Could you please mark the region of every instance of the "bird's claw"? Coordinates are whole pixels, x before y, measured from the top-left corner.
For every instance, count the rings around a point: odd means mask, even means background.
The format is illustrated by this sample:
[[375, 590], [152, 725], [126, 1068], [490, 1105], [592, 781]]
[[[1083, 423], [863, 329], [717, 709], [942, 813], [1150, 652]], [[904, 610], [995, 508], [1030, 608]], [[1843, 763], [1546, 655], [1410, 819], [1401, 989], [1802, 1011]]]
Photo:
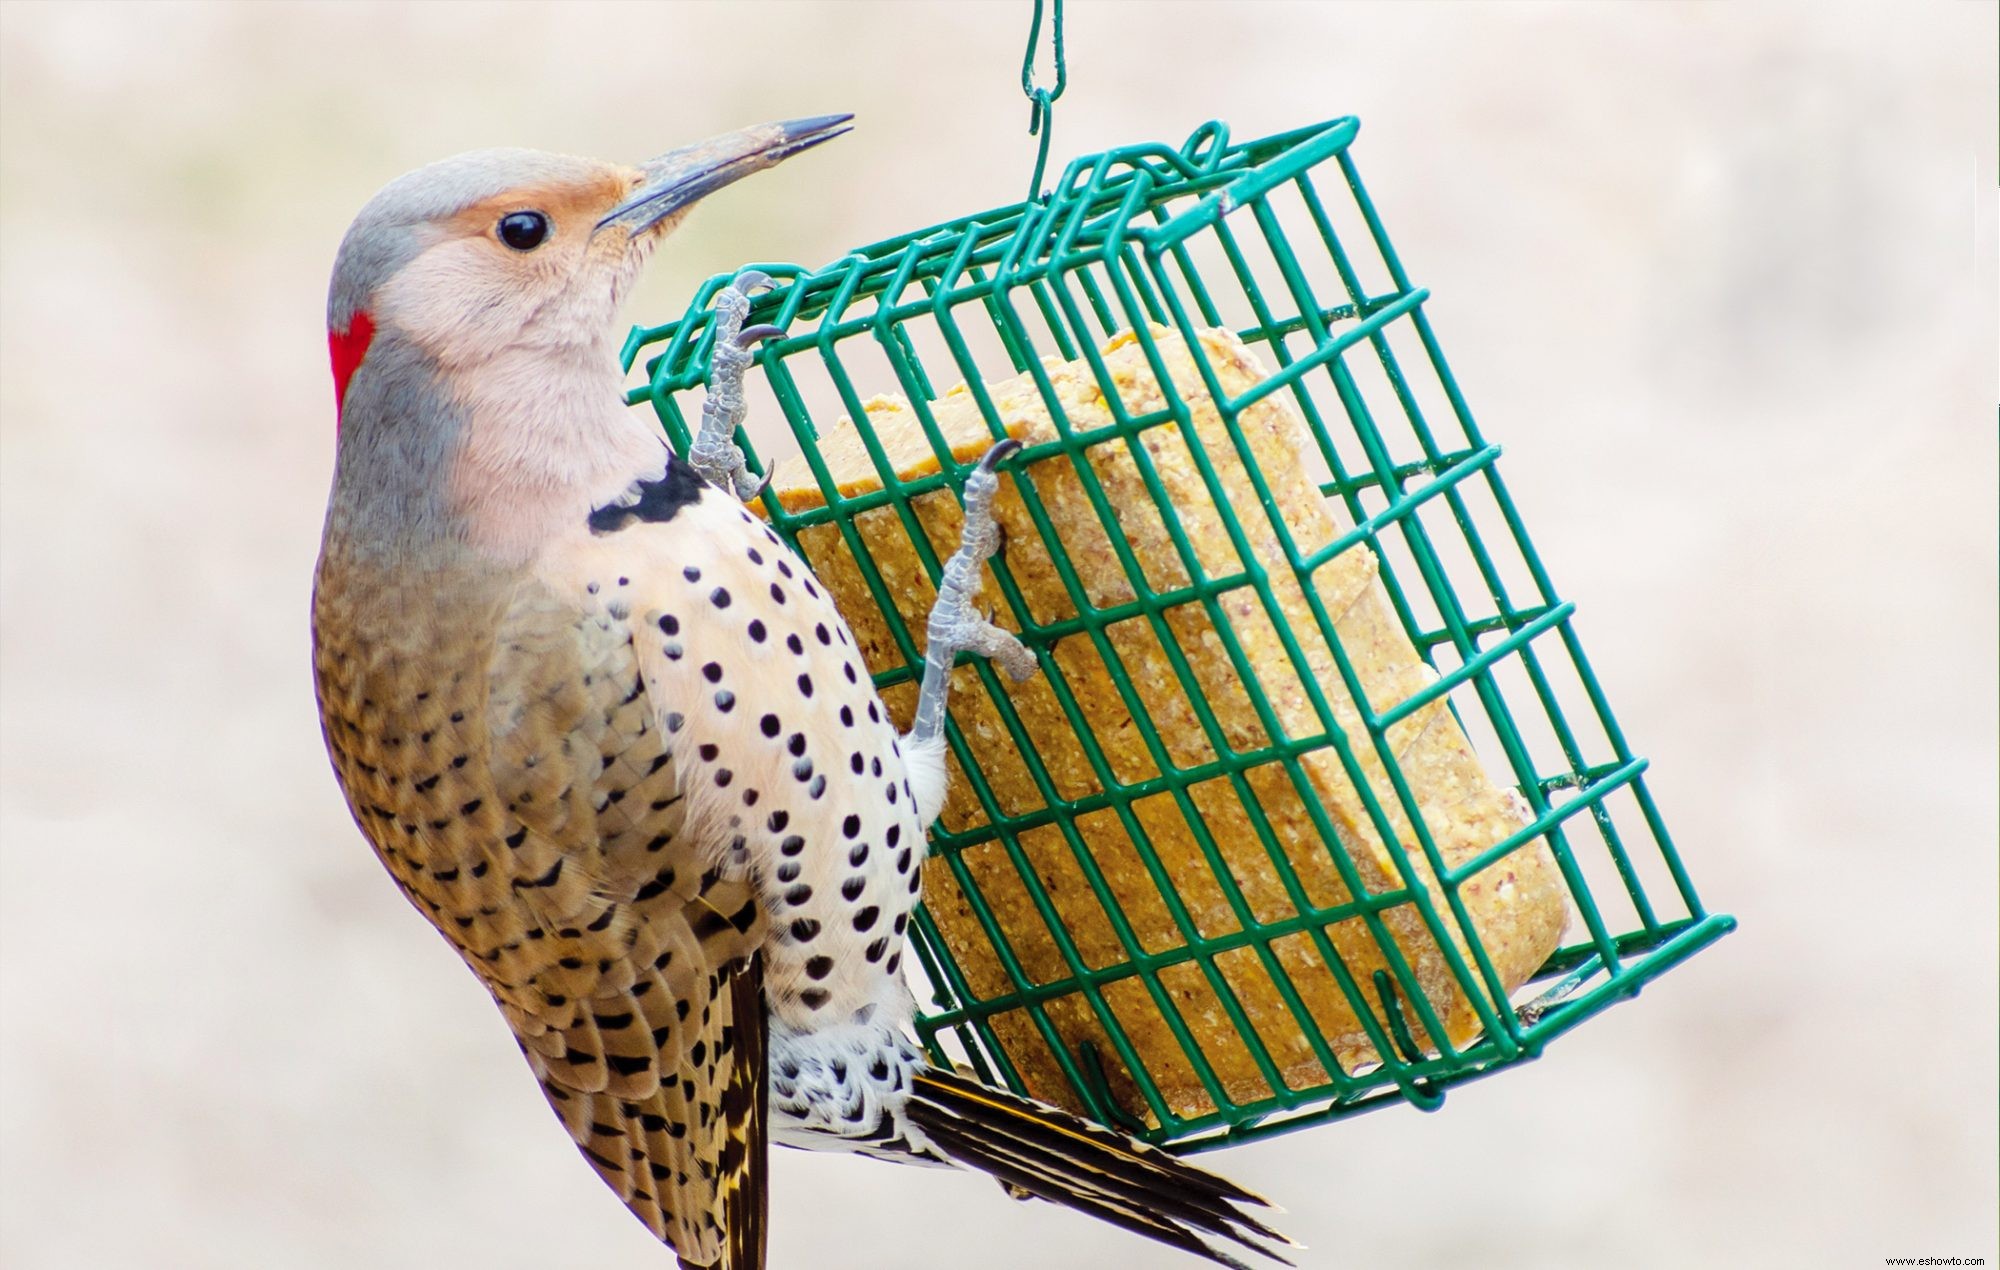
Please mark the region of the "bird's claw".
[[960, 598], [941, 594], [930, 615], [927, 635], [930, 646], [946, 650], [953, 659], [959, 651], [971, 651], [994, 660], [1012, 682], [1023, 682], [1034, 675], [1039, 666], [1036, 656], [1017, 636], [982, 617]]
[[998, 486], [997, 465], [1022, 447], [1010, 438], [994, 445], [968, 475], [964, 489], [964, 525], [958, 550], [946, 561], [927, 624], [926, 667], [911, 734], [919, 742], [935, 735], [942, 726], [951, 667], [959, 651], [971, 651], [995, 660], [1011, 681], [1023, 682], [1039, 668], [1036, 656], [1016, 636], [993, 623], [990, 612], [983, 618], [972, 602], [980, 586], [980, 566], [1000, 548], [1003, 539], [991, 508]]
[[773, 325], [742, 326], [751, 306], [750, 293], [771, 288], [773, 281], [761, 271], [748, 269], [739, 272], [730, 284], [717, 293], [713, 305], [716, 327], [706, 396], [700, 428], [689, 449], [689, 461], [705, 480], [747, 502], [759, 497], [770, 484], [771, 473], [752, 474], [734, 436], [747, 410], [743, 392], [743, 378], [755, 360], [754, 344], [781, 334], [783, 329]]
[[998, 465], [1023, 449], [1023, 443], [1016, 439], [1009, 437], [996, 442], [982, 457], [977, 465], [977, 470], [990, 475], [997, 471]]

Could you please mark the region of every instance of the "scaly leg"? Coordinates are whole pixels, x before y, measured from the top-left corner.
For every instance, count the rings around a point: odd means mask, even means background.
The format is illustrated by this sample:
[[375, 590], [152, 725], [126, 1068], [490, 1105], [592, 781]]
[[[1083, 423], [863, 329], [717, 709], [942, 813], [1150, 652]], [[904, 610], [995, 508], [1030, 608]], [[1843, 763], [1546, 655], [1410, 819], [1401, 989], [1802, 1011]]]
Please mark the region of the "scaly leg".
[[964, 489], [964, 526], [959, 548], [944, 565], [937, 599], [928, 618], [928, 639], [925, 669], [909, 739], [921, 746], [941, 736], [952, 666], [959, 651], [970, 650], [997, 660], [1010, 679], [1020, 683], [1037, 670], [1036, 656], [1016, 638], [973, 610], [971, 598], [979, 589], [981, 564], [1001, 546], [1000, 529], [992, 517], [991, 504], [998, 487], [997, 465], [1022, 447], [1018, 441], [1003, 440], [992, 447], [968, 477]]
[[744, 270], [714, 300], [717, 328], [700, 428], [690, 447], [688, 459], [702, 478], [746, 502], [760, 495], [772, 477], [768, 470], [761, 479], [752, 475], [733, 437], [746, 414], [743, 386], [744, 375], [755, 359], [751, 349], [759, 341], [781, 333], [777, 326], [761, 325], [745, 329], [742, 324], [750, 306], [750, 291], [768, 288], [772, 281], [760, 271]]

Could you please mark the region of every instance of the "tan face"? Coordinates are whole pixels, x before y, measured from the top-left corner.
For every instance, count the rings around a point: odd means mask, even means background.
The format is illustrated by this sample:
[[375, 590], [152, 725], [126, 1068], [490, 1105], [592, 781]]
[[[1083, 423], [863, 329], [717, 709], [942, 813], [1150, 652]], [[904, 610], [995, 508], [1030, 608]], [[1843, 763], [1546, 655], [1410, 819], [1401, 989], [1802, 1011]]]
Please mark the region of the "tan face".
[[509, 349], [595, 348], [611, 336], [619, 301], [649, 247], [678, 217], [667, 218], [633, 235], [624, 225], [599, 223], [643, 185], [644, 174], [636, 168], [606, 164], [577, 180], [515, 188], [417, 228], [422, 250], [381, 287], [375, 297], [377, 322], [391, 322], [445, 367], [482, 363]]
[[329, 324], [337, 386], [364, 364], [373, 331], [393, 331], [445, 369], [478, 367], [515, 352], [552, 365], [565, 353], [583, 352], [601, 368], [612, 360], [618, 304], [652, 244], [673, 230], [694, 203], [726, 185], [846, 132], [850, 116], [833, 115], [754, 126], [684, 146], [634, 167], [522, 150], [474, 151], [429, 165], [385, 186], [358, 216], [342, 245], [329, 298]]

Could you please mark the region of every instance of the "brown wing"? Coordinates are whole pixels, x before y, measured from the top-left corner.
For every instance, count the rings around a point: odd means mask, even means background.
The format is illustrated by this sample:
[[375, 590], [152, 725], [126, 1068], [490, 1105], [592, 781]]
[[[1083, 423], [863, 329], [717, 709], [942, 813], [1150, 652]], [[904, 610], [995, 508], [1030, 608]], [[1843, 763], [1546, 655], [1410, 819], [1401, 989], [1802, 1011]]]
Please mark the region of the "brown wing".
[[[578, 620], [562, 606], [529, 591], [515, 604], [494, 662], [495, 768], [502, 786], [535, 795], [524, 807], [517, 794], [511, 806], [530, 847], [537, 837], [560, 843], [595, 870], [581, 904], [542, 914], [552, 946], [534, 983], [542, 998], [516, 1024], [545, 1091], [586, 1157], [637, 1216], [693, 1266], [715, 1265], [729, 1241], [725, 1210], [731, 1143], [727, 1111], [745, 1029], [736, 1020], [748, 958], [762, 936], [762, 912], [748, 883], [701, 866], [712, 855], [688, 834], [678, 772], [621, 624], [600, 613]], [[536, 887], [522, 890], [531, 907], [537, 903]], [[570, 652], [550, 654], [541, 641]]]
[[486, 983], [517, 1035], [546, 1095], [586, 1157], [639, 1218], [692, 1265], [712, 1265], [725, 1254], [722, 1183], [729, 1131], [723, 1104], [742, 1066], [735, 1049], [738, 974], [762, 936], [762, 914], [747, 883], [704, 869], [698, 845], [686, 838], [675, 764], [654, 722], [622, 624], [603, 613], [584, 614], [535, 583], [516, 580], [411, 583], [323, 571], [315, 600], [316, 667], [329, 747], [356, 816], [396, 880]]

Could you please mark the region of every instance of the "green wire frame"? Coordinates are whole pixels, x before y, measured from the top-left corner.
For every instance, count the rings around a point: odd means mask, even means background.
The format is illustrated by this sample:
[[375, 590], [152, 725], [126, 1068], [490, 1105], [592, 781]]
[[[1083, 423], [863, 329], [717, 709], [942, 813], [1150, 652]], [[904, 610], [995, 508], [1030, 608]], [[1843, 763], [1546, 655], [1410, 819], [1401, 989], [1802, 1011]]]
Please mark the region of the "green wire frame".
[[[1005, 207], [866, 246], [819, 270], [759, 263], [777, 283], [749, 319], [786, 329], [759, 350], [769, 387], [827, 501], [794, 515], [764, 496], [772, 526], [802, 555], [800, 530], [832, 524], [879, 604], [904, 663], [875, 677], [882, 689], [919, 677], [923, 662], [853, 521], [870, 508], [892, 507], [934, 582], [941, 566], [910, 502], [964, 478], [928, 407], [945, 387], [964, 382], [998, 439], [1003, 427], [983, 384], [1033, 373], [1059, 433], [1009, 465], [1079, 616], [1039, 626], [1002, 562], [994, 561], [1000, 592], [1030, 646], [1088, 638], [1124, 699], [1160, 775], [1121, 784], [1052, 657], [1040, 664], [1096, 775], [1098, 792], [1062, 798], [989, 666], [976, 669], [1042, 797], [1043, 808], [1008, 816], [954, 725], [947, 736], [987, 821], [962, 833], [933, 828], [930, 843], [982, 922], [1011, 990], [981, 999], [921, 908], [911, 942], [933, 997], [917, 1028], [932, 1053], [1020, 1091], [1024, 1084], [990, 1020], [1023, 1009], [1085, 1107], [1178, 1152], [1244, 1141], [1402, 1100], [1432, 1110], [1449, 1087], [1539, 1055], [1547, 1043], [1732, 929], [1735, 919], [1704, 910], [1572, 628], [1574, 608], [1551, 584], [1433, 335], [1422, 290], [1408, 281], [1348, 153], [1359, 121], [1347, 118], [1233, 146], [1221, 122], [1205, 124], [1181, 147], [1135, 144], [1072, 162], [1048, 199]], [[1304, 552], [1274, 515], [1272, 527], [1299, 579], [1365, 542], [1407, 635], [1439, 678], [1413, 698], [1379, 707], [1368, 701], [1314, 586], [1303, 590], [1367, 731], [1350, 737], [1338, 726], [1217, 482], [1215, 460], [1245, 464], [1268, 513], [1269, 489], [1235, 421], [1250, 403], [1284, 392], [1313, 433], [1324, 494], [1340, 501], [1356, 528], [1335, 542]], [[1391, 724], [1442, 696], [1488, 763], [1500, 761], [1534, 814], [1528, 827], [1455, 869], [1445, 867], [1385, 737]], [[1528, 985], [1506, 992], [1458, 896], [1464, 881], [1538, 838], [1551, 850], [1574, 906], [1569, 936]], [[685, 450], [709, 365], [713, 297], [734, 275], [706, 281], [683, 319], [630, 334], [624, 366], [651, 352], [631, 403], [651, 401], [672, 441]], [[1149, 415], [1128, 413], [1098, 351], [1104, 338], [1131, 328], [1161, 383], [1169, 382], [1152, 326], [1184, 337], [1232, 438], [1234, 454], [1207, 455], [1179, 401]], [[841, 497], [814, 444], [841, 417], [865, 420], [864, 397], [893, 389], [909, 399], [941, 465], [938, 475], [899, 481], [871, 430], [861, 430], [883, 488]], [[1034, 489], [1034, 466], [1073, 463], [1139, 599], [1110, 609], [1091, 606]], [[1106, 630], [1118, 621], [1146, 622], [1166, 653], [1218, 758], [1196, 768], [1176, 768]], [[1129, 447], [1193, 581], [1171, 593], [1150, 586], [1085, 455], [1093, 446]], [[1177, 604], [1203, 605], [1274, 743], [1243, 753], [1228, 745], [1163, 614]], [[1178, 525], [1139, 435], [1177, 426], [1228, 525], [1243, 570], [1210, 577]], [[1187, 819], [1240, 929], [1203, 937], [1132, 812], [1137, 800], [1168, 795]], [[1297, 909], [1277, 921], [1254, 916], [1188, 790], [1204, 781], [1230, 782]], [[1263, 698], [1219, 597], [1247, 588], [1277, 625], [1320, 723], [1315, 735], [1288, 736]], [[1246, 772], [1275, 763], [1292, 783], [1354, 900], [1326, 908], [1311, 902], [1250, 792]], [[1145, 950], [1075, 826], [1081, 815], [1114, 813], [1161, 893], [1182, 944]], [[1050, 825], [1059, 831], [1124, 948], [1117, 965], [1088, 965], [1021, 846], [1020, 835]], [[1309, 1087], [1289, 1088], [1215, 961], [1241, 947], [1258, 956], [1327, 1076]], [[1104, 999], [1105, 987], [1137, 978], [1215, 1106], [1208, 1114], [1174, 1115]], [[998, 842], [1065, 959], [1066, 975], [1040, 983], [1027, 973], [962, 858], [967, 849]], [[1200, 970], [1275, 1095], [1233, 1102], [1159, 976], [1184, 963]], [[1425, 1054], [1414, 1037], [1446, 1034], [1382, 918], [1402, 904], [1417, 911], [1485, 1026], [1477, 1040]], [[1345, 767], [1404, 883], [1371, 895], [1308, 783], [1300, 756], [1330, 747]], [[1269, 944], [1299, 933], [1310, 939], [1384, 1061], [1344, 1071]], [[1115, 422], [1090, 433], [1071, 428], [1041, 366], [1048, 355], [1091, 364]], [[1229, 326], [1278, 370], [1242, 395], [1225, 394], [1195, 333]], [[1355, 758], [1366, 745], [1383, 765], [1446, 903], [1434, 902]], [[1072, 993], [1085, 998], [1116, 1053], [1065, 1046], [1045, 1006]], [[1324, 932], [1357, 917], [1374, 933], [1388, 967], [1357, 983]], [[1117, 1106], [1104, 1076], [1108, 1060], [1124, 1064], [1147, 1106]], [[739, 434], [753, 470], [764, 464]]]

